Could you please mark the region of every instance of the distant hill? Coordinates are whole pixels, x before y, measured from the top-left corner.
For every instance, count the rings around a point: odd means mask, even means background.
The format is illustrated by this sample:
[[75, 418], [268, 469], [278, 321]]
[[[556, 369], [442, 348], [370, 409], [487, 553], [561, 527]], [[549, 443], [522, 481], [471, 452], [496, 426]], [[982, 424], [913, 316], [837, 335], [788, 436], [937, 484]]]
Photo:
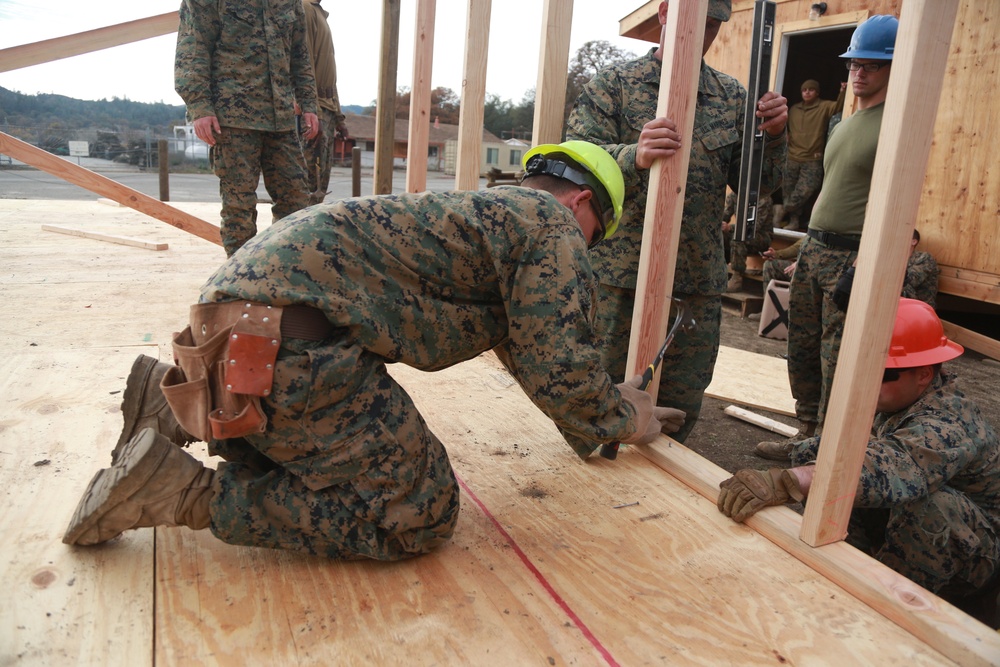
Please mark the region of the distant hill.
[[155, 136], [170, 134], [173, 125], [183, 125], [185, 121], [185, 107], [181, 105], [170, 105], [163, 103], [145, 103], [116, 98], [110, 100], [86, 101], [55, 94], [27, 95], [0, 87], [0, 123], [11, 126], [32, 127], [47, 127], [57, 122], [69, 130], [83, 127], [145, 130], [148, 126]]
[[341, 107], [343, 113], [350, 114], [363, 115], [365, 107], [360, 105], [349, 105]]

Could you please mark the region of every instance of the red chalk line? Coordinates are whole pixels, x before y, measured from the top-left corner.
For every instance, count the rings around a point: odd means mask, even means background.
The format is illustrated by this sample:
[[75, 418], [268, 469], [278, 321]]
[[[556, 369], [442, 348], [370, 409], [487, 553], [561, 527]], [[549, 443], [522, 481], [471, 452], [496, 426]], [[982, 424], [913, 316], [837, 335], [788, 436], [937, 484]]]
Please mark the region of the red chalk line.
[[533, 563], [527, 555], [465, 482], [456, 474], [456, 478], [463, 491], [472, 499], [512, 548], [520, 559], [551, 597], [568, 616], [609, 665], [620, 667], [617, 662], [610, 653], [589, 629], [585, 624]]

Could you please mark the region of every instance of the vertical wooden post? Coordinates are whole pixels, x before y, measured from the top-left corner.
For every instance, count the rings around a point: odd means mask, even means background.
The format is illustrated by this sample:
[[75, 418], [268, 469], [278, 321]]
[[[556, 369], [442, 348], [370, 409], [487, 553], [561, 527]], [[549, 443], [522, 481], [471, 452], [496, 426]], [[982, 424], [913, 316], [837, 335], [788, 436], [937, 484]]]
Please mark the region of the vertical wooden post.
[[436, 0], [419, 0], [415, 23], [413, 72], [410, 104], [407, 157], [406, 192], [420, 192], [426, 189], [428, 148], [430, 123], [431, 82]]
[[533, 124], [533, 145], [562, 142], [563, 133], [563, 116], [566, 100], [567, 78], [573, 8], [573, 0], [545, 0], [543, 11], [543, 19]]
[[359, 197], [361, 194], [361, 148], [355, 145], [352, 149], [352, 197]]
[[468, 0], [464, 69], [461, 98], [455, 190], [479, 190], [483, 132], [485, 89], [491, 8], [491, 0]]
[[865, 453], [906, 266], [913, 226], [917, 213], [956, 13], [959, 0], [907, 0], [901, 15], [858, 263], [814, 478], [804, 514], [801, 539], [814, 547], [845, 538]]
[[167, 145], [167, 141], [163, 138], [158, 141], [158, 163], [159, 189], [160, 201], [167, 202], [170, 200], [169, 193], [169, 159]]
[[376, 114], [376, 144], [373, 186], [373, 194], [387, 194], [392, 192], [394, 152], [396, 82], [398, 58], [398, 41], [400, 14], [400, 0], [383, 0], [383, 6], [379, 84]]
[[[687, 179], [708, 0], [694, 0], [690, 2], [672, 2], [668, 6], [665, 28], [662, 39], [663, 63], [656, 116], [674, 119], [682, 138], [682, 149], [671, 158], [657, 160], [650, 169], [648, 194], [627, 365], [628, 376], [641, 372], [653, 359], [666, 335], [680, 229]], [[648, 390], [655, 399], [658, 391], [658, 371]]]

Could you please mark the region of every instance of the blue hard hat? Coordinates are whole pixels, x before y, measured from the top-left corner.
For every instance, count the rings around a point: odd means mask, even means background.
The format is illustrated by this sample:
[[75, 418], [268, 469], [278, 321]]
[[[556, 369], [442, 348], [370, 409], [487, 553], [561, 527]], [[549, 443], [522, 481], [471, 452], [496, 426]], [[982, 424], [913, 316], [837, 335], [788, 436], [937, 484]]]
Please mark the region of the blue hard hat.
[[892, 60], [899, 19], [889, 15], [875, 15], [858, 25], [852, 36], [848, 50], [839, 57], [851, 59], [851, 58], [885, 60]]

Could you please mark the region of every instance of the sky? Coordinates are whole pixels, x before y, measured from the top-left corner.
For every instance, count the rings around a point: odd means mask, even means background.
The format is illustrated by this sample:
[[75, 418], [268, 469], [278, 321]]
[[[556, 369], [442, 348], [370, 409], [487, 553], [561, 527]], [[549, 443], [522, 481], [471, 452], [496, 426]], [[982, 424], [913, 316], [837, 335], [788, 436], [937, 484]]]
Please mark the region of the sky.
[[[173, 60], [176, 36], [172, 34], [0, 74], [0, 87], [26, 94], [51, 93], [87, 100], [122, 98], [143, 102], [183, 103], [173, 89]], [[179, 0], [103, 0], [96, 2], [69, 0], [0, 0], [0, 49], [53, 38], [177, 10]], [[486, 91], [517, 103], [536, 84], [543, 0], [493, 0]], [[337, 55], [338, 86], [342, 104], [368, 106], [377, 97], [382, 0], [325, 0]], [[436, 4], [432, 87], [445, 86], [460, 94], [463, 74], [465, 25], [468, 0], [438, 0]], [[645, 52], [652, 44], [618, 36], [618, 20], [643, 4], [642, 0], [620, 3], [613, 0], [575, 0], [571, 33], [570, 58], [582, 44], [600, 38], [637, 55]], [[409, 87], [412, 80], [412, 57], [416, 0], [401, 0], [397, 87]]]

